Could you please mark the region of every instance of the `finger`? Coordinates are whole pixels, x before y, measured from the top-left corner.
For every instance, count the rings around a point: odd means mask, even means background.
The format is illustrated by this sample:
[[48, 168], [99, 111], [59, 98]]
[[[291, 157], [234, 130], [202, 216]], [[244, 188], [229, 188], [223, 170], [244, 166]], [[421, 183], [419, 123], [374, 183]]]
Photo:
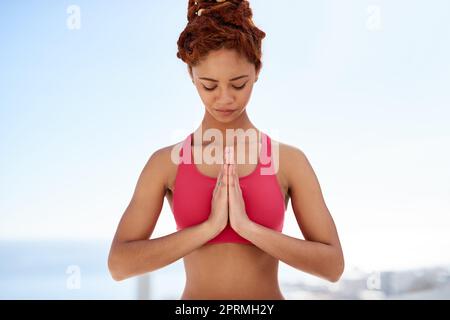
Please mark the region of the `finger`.
[[233, 173], [233, 169], [234, 165], [232, 164], [230, 164], [228, 179], [229, 177], [229, 183], [230, 187], [234, 188], [235, 186], [235, 178]]
[[229, 161], [230, 164], [235, 164], [234, 157], [234, 148], [230, 146], [229, 149], [228, 153]]
[[236, 184], [236, 189], [240, 188], [239, 187], [239, 175], [238, 177], [237, 172], [236, 165], [233, 165], [233, 174], [234, 178], [237, 183]]
[[237, 166], [235, 165], [233, 165], [233, 173], [234, 179], [236, 183], [235, 184], [235, 188], [239, 193], [240, 191], [240, 187], [239, 178], [237, 170]]
[[226, 146], [224, 151], [225, 163], [228, 164], [229, 162], [229, 150], [228, 146]]
[[227, 164], [231, 164], [235, 163], [234, 160], [234, 148], [232, 146], [228, 146], [226, 147], [225, 148], [225, 161]]
[[231, 147], [227, 146], [226, 148], [225, 146], [225, 163], [230, 164], [232, 163], [231, 152]]
[[232, 202], [234, 201], [235, 197], [235, 189], [234, 185], [235, 181], [233, 176], [232, 175], [232, 165], [230, 165], [228, 178], [229, 180], [229, 187], [228, 191], [229, 201]]
[[226, 188], [228, 183], [227, 177], [228, 175], [228, 166], [229, 165], [225, 164], [223, 166], [223, 172], [221, 182], [222, 180], [221, 185], [224, 188]]
[[220, 171], [215, 185], [214, 192], [215, 193], [219, 188], [223, 182], [224, 170], [225, 165], [223, 165], [222, 167], [221, 165], [221, 169]]
[[221, 183], [220, 182], [222, 181], [222, 179], [224, 172], [223, 166], [222, 166], [217, 179], [217, 185]]
[[213, 195], [215, 195], [217, 192], [219, 188], [219, 185], [220, 179], [218, 178], [214, 187], [213, 191]]

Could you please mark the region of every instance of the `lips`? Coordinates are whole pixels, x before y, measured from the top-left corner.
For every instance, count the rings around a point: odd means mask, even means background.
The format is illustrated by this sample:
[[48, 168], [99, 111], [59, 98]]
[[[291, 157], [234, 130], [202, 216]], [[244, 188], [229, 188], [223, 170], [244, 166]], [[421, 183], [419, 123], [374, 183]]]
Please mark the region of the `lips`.
[[219, 110], [221, 109], [216, 109], [216, 111], [226, 113], [234, 112], [236, 110], [230, 109], [225, 109]]
[[216, 109], [217, 114], [219, 114], [221, 116], [225, 117], [229, 117], [235, 113], [235, 110], [226, 109], [220, 110]]

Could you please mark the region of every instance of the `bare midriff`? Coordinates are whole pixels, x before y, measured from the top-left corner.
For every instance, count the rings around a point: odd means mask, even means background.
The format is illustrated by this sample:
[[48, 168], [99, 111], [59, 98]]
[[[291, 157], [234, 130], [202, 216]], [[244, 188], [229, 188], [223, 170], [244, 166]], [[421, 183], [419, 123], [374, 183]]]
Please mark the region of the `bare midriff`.
[[186, 284], [180, 300], [254, 300], [285, 300], [280, 290], [278, 279], [278, 265], [279, 261], [252, 244], [228, 243], [207, 244], [184, 257], [184, 261], [186, 276]]

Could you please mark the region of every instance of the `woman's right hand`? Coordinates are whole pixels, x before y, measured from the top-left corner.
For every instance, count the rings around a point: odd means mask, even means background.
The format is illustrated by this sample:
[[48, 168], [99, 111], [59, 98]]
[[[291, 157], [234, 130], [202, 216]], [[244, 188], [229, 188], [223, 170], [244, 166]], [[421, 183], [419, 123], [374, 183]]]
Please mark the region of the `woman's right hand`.
[[228, 185], [227, 176], [228, 164], [223, 164], [220, 172], [217, 179], [215, 188], [213, 192], [211, 208], [211, 213], [207, 221], [209, 225], [213, 228], [216, 234], [218, 234], [224, 230], [228, 223], [228, 206], [227, 183]]

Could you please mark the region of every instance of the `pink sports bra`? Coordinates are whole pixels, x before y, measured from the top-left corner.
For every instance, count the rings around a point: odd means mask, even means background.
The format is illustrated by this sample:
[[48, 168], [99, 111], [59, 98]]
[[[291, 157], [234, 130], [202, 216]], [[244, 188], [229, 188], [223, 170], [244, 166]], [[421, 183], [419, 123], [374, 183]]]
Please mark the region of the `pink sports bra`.
[[[271, 165], [271, 138], [261, 132], [262, 146], [256, 167], [249, 175], [238, 178], [241, 188], [247, 214], [252, 221], [271, 229], [281, 232], [283, 228], [285, 211], [286, 211], [284, 195], [281, 190], [275, 173]], [[194, 134], [190, 134], [184, 142], [179, 154], [181, 158], [177, 170], [173, 195], [172, 209], [178, 230], [199, 224], [208, 219], [211, 209], [212, 195], [217, 179], [203, 174], [198, 169], [193, 159], [191, 141]], [[208, 241], [209, 244], [229, 242], [251, 244], [251, 242], [237, 234], [229, 225], [216, 237]]]

